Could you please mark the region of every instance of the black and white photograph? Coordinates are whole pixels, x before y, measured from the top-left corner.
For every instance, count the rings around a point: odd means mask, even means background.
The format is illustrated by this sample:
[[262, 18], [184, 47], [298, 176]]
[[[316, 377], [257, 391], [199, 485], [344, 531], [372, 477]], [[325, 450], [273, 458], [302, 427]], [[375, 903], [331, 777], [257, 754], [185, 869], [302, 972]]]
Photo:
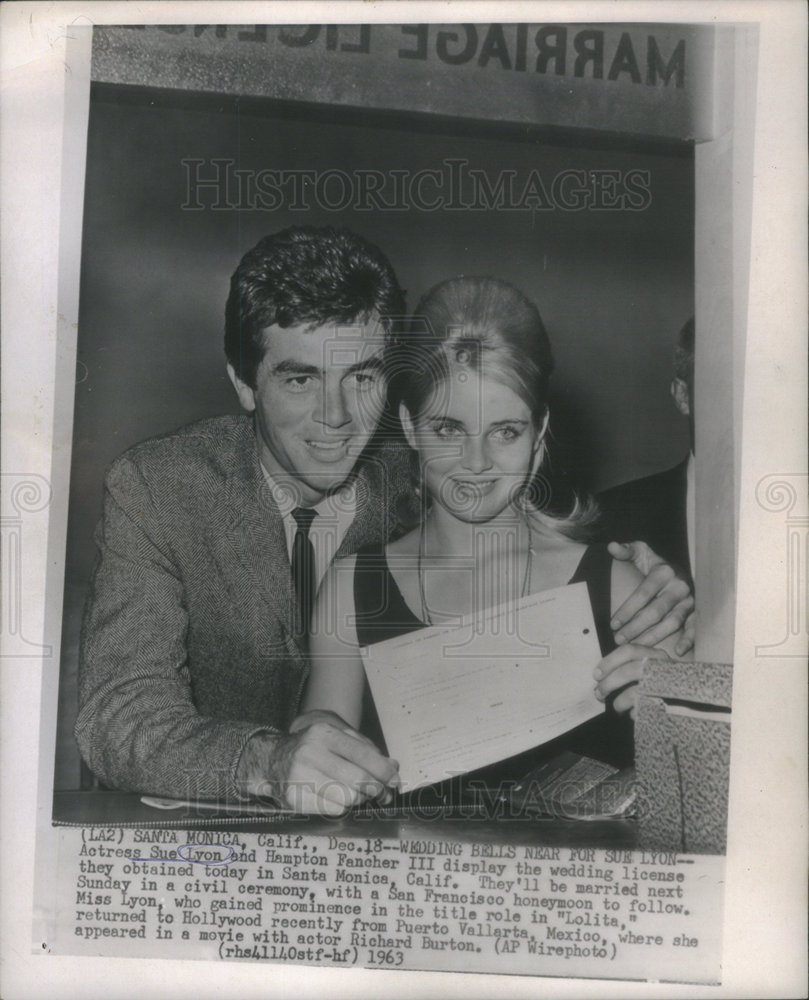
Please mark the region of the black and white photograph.
[[[774, 17], [701, 16], [697, 5], [578, 5], [296, 5], [212, 5], [95, 5], [60, 20], [64, 78], [54, 219], [35, 221], [54, 299], [47, 365], [53, 384], [10, 429], [28, 428], [31, 462], [3, 448], [4, 666], [43, 676], [35, 746], [36, 852], [26, 950], [39, 962], [135, 960], [136, 979], [186, 959], [178, 989], [260, 981], [261, 970], [320, 993], [395, 991], [573, 990], [580, 981], [622, 983], [629, 995], [697, 986], [720, 991], [744, 981], [736, 904], [756, 899], [734, 873], [747, 851], [758, 850], [757, 893], [779, 881], [766, 873], [782, 815], [784, 868], [805, 839], [805, 792], [745, 780], [771, 745], [770, 772], [797, 783], [805, 751], [783, 749], [805, 723], [798, 689], [807, 641], [805, 533], [805, 278], [772, 291], [774, 247], [762, 243], [761, 154]], [[805, 974], [797, 938], [781, 942], [782, 995]], [[799, 897], [758, 905], [773, 921], [806, 922]], [[799, 226], [782, 230], [785, 259], [801, 251]], [[772, 165], [797, 148], [792, 118], [784, 138]], [[743, 794], [756, 794], [751, 825], [738, 806]], [[14, 335], [12, 363], [26, 366], [24, 340]], [[806, 14], [780, 3], [799, 31]], [[790, 215], [771, 193], [773, 219]], [[35, 270], [11, 274], [27, 290]], [[769, 339], [793, 327], [769, 356]]]

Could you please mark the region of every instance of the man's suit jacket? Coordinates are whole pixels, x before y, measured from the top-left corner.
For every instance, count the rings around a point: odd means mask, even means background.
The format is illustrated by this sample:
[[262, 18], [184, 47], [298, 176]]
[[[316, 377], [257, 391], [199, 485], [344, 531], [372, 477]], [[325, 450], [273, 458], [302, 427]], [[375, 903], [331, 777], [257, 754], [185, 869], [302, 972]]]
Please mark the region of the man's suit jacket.
[[[88, 767], [105, 783], [117, 788], [181, 797], [238, 796], [233, 776], [246, 741], [257, 731], [285, 730], [296, 714], [307, 674], [304, 652], [294, 634], [295, 607], [283, 522], [260, 466], [252, 421], [244, 416], [209, 419], [132, 448], [111, 466], [106, 480], [104, 514], [96, 536], [100, 554], [83, 622], [79, 674], [79, 711], [75, 734]], [[388, 444], [365, 463], [356, 478], [357, 512], [337, 555], [346, 555], [366, 543], [384, 540], [397, 531], [396, 501], [409, 493], [405, 448]]]
[[686, 507], [687, 473], [687, 458], [673, 468], [644, 478], [627, 482], [598, 494], [597, 499], [603, 513], [600, 532], [604, 540], [627, 541], [641, 540], [647, 543], [657, 554], [687, 575], [689, 582], [693, 585], [688, 546]]

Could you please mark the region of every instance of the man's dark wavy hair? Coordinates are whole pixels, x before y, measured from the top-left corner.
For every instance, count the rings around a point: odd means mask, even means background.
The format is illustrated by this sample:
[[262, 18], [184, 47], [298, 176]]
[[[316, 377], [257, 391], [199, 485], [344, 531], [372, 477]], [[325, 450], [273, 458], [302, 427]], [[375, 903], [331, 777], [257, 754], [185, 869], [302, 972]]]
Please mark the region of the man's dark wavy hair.
[[379, 249], [347, 229], [304, 227], [291, 227], [264, 238], [242, 258], [232, 277], [225, 313], [225, 354], [236, 373], [250, 388], [255, 388], [257, 371], [264, 354], [263, 329], [273, 325], [285, 328], [303, 324], [317, 326], [333, 323], [367, 322], [374, 312], [381, 317], [386, 334], [390, 332], [391, 323], [405, 314], [404, 296], [390, 263]]

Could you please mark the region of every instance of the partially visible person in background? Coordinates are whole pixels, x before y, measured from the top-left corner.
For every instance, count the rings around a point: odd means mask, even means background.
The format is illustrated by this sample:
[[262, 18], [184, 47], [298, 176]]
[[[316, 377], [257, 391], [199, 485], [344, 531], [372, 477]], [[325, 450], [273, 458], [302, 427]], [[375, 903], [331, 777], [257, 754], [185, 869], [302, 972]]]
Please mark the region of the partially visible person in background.
[[690, 436], [690, 450], [676, 466], [652, 475], [627, 482], [600, 493], [597, 498], [603, 513], [602, 537], [620, 541], [643, 540], [656, 553], [681, 572], [693, 589], [695, 525], [695, 492], [694, 459], [695, 450], [694, 387], [695, 320], [691, 316], [680, 331], [674, 355], [674, 373], [671, 383], [671, 394], [677, 409], [688, 421]]

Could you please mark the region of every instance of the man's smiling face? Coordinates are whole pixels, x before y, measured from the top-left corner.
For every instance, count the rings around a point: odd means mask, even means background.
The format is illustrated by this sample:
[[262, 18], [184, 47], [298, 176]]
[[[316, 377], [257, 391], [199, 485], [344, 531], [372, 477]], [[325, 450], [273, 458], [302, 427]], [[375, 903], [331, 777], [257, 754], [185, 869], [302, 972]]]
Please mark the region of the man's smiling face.
[[268, 327], [263, 330], [265, 353], [257, 372], [255, 389], [242, 382], [229, 364], [228, 371], [244, 408], [255, 415], [261, 462], [268, 473], [278, 481], [296, 488], [302, 505], [313, 505], [346, 480], [377, 426], [384, 407], [387, 386], [383, 375], [384, 331], [378, 319], [372, 316], [367, 322], [342, 325]]

